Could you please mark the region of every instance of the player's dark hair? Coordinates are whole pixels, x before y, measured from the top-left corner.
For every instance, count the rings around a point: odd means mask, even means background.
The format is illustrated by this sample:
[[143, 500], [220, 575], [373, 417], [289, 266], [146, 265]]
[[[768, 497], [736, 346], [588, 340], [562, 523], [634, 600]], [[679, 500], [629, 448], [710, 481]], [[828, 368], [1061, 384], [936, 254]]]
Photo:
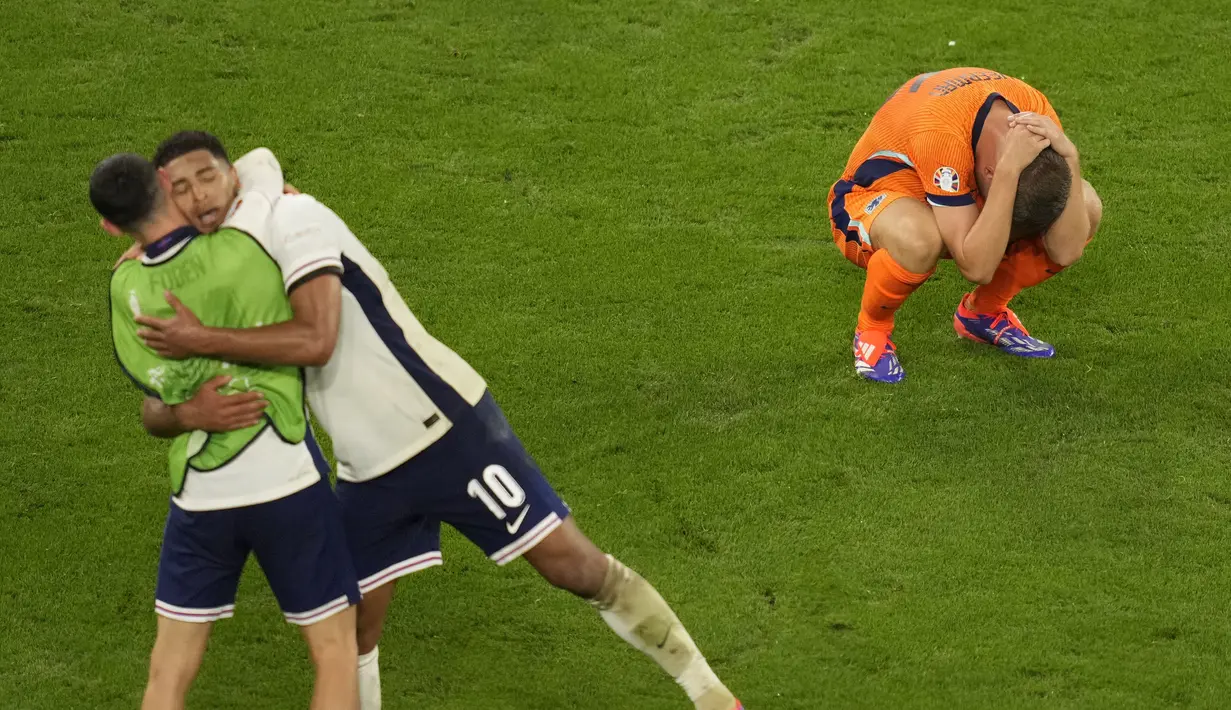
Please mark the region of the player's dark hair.
[[1063, 211], [1067, 203], [1072, 184], [1072, 173], [1065, 159], [1048, 146], [1022, 172], [1019, 177], [1012, 218], [1011, 238], [1041, 236], [1051, 227]]
[[229, 165], [230, 161], [225, 148], [220, 140], [212, 134], [204, 131], [180, 131], [163, 141], [156, 149], [153, 160], [154, 165], [160, 169], [166, 166], [169, 162], [186, 154], [199, 150], [205, 150]]
[[120, 153], [105, 159], [96, 166], [89, 180], [89, 198], [96, 211], [104, 218], [125, 231], [132, 231], [151, 218], [161, 199], [157, 169], [143, 156], [130, 153]]

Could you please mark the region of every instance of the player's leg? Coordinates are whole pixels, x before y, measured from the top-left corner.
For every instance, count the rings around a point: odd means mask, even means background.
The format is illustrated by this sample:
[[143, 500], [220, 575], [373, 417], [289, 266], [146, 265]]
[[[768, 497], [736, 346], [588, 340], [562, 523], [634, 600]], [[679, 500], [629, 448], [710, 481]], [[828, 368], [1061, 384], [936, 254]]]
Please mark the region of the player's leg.
[[586, 599], [594, 599], [600, 592], [607, 575], [609, 565], [607, 556], [582, 532], [571, 515], [563, 519], [563, 523], [533, 547], [525, 551], [522, 556], [547, 581], [554, 586]]
[[891, 383], [900, 381], [904, 376], [891, 337], [896, 312], [914, 290], [929, 278], [945, 248], [930, 207], [902, 192], [859, 187], [842, 181], [831, 192], [831, 217], [835, 240], [848, 259], [867, 270], [853, 347], [856, 371], [868, 380]]
[[235, 510], [185, 511], [172, 502], [165, 527], [159, 561], [155, 608], [158, 619], [157, 635], [150, 661], [149, 678], [142, 705], [144, 709], [182, 708], [189, 689], [199, 669], [211, 631], [213, 622], [233, 615], [235, 595], [248, 550], [234, 531]]
[[682, 687], [699, 710], [729, 710], [740, 707], [738, 701], [713, 672], [705, 658], [669, 605], [651, 584], [612, 556], [605, 554], [585, 536], [570, 515], [556, 530], [522, 555], [547, 581], [590, 602], [613, 631], [633, 647], [649, 656]]
[[681, 685], [700, 710], [731, 710], [739, 704], [714, 674], [674, 613], [649, 583], [595, 546], [574, 523], [567, 507], [556, 494], [511, 429], [500, 409], [488, 393], [474, 409], [474, 420], [454, 423], [471, 445], [459, 451], [456, 465], [470, 472], [459, 480], [452, 475], [456, 492], [439, 500], [444, 518], [485, 551], [497, 564], [505, 565], [523, 555], [551, 583], [592, 602], [610, 627], [628, 643], [650, 656]]
[[358, 612], [357, 625], [357, 640], [361, 664], [363, 656], [376, 650], [383, 632], [383, 625], [395, 593], [397, 580], [395, 579], [363, 593]]
[[[880, 207], [868, 230], [874, 249], [887, 251], [894, 264], [907, 273], [921, 276], [932, 274], [945, 249], [932, 209], [925, 202], [897, 195], [891, 202], [888, 198]], [[871, 319], [879, 320], [885, 316], [876, 313]]]
[[[990, 282], [980, 286], [963, 298], [954, 316], [954, 328], [961, 336], [979, 342], [993, 344], [1009, 354], [1026, 357], [1051, 357], [1055, 351], [1051, 345], [1031, 336], [1007, 304], [1024, 289], [1040, 284], [1060, 272], [1065, 268], [1049, 259], [1042, 236], [1018, 241], [1011, 244]], [[1092, 239], [1102, 219], [1102, 203], [1096, 191], [1088, 182], [1083, 182], [1084, 196], [1091, 227], [1088, 239]]]
[[253, 551], [288, 622], [299, 627], [308, 646], [315, 671], [315, 683], [311, 708], [315, 710], [358, 709], [357, 653], [354, 605], [359, 602], [359, 589], [345, 538], [340, 504], [324, 477], [316, 484], [284, 498], [245, 509], [241, 528]]
[[310, 708], [314, 710], [349, 709], [359, 708], [358, 666], [355, 636], [356, 631], [356, 609], [352, 605], [337, 613], [310, 624], [301, 625], [301, 632], [308, 647], [315, 672], [316, 680]]
[[357, 619], [358, 665], [358, 674], [360, 710], [379, 710], [382, 706], [382, 699], [379, 664], [379, 641], [383, 633], [384, 622], [395, 591], [397, 581], [393, 580], [364, 593], [358, 608]]
[[141, 706], [143, 710], [180, 710], [184, 707], [186, 696], [196, 676], [203, 658], [212, 628], [212, 621], [203, 623], [180, 621], [160, 615], [157, 621], [157, 636], [151, 655], [148, 681]]
[[420, 463], [432, 457], [426, 452], [378, 478], [360, 483], [339, 481], [336, 490], [341, 506], [347, 541], [358, 578], [362, 597], [357, 610], [358, 683], [361, 710], [379, 710], [382, 704], [379, 663], [379, 643], [388, 609], [393, 599], [397, 580], [404, 576], [441, 564], [439, 522], [427, 519], [418, 512], [425, 500], [417, 494], [417, 488], [431, 473]]

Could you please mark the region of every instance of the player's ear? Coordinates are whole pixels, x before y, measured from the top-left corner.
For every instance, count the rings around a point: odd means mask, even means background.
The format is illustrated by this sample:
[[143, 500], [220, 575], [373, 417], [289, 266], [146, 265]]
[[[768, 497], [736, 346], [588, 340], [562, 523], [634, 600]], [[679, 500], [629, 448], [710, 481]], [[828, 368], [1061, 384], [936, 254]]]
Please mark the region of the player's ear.
[[976, 182], [976, 186], [980, 193], [985, 196], [989, 194], [992, 180], [995, 171], [994, 166], [988, 165], [977, 169], [975, 177]]
[[118, 237], [125, 236], [125, 232], [121, 228], [104, 218], [100, 218], [100, 227], [109, 234]]
[[172, 193], [172, 182], [167, 171], [163, 168], [158, 168], [158, 178], [160, 187], [166, 195], [170, 196]]

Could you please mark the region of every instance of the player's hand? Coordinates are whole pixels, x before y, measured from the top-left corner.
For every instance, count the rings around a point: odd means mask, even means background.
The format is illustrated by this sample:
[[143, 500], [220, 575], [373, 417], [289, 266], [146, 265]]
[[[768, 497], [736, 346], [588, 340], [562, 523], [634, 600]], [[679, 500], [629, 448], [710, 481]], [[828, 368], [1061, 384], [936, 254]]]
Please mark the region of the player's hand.
[[289, 183], [284, 183], [283, 194], [294, 195], [298, 195], [303, 194], [296, 187]]
[[140, 259], [144, 254], [144, 247], [139, 243], [134, 243], [118, 259], [113, 266], [113, 270], [118, 267], [124, 262], [128, 260]]
[[201, 354], [200, 345], [206, 334], [206, 330], [194, 313], [178, 300], [171, 291], [166, 291], [164, 295], [168, 303], [175, 310], [175, 317], [164, 319], [142, 315], [135, 318], [136, 323], [145, 327], [137, 331], [137, 335], [153, 350], [161, 356], [176, 359], [181, 359]]
[[996, 166], [996, 172], [1011, 172], [1018, 175], [1046, 148], [1050, 145], [1050, 141], [1045, 137], [1037, 134], [1024, 126], [1015, 126], [1009, 130]]
[[1073, 143], [1050, 117], [1041, 114], [1027, 112], [1011, 115], [1009, 119], [1010, 127], [1023, 126], [1035, 134], [1043, 137], [1050, 141], [1050, 146], [1058, 154], [1067, 160], [1074, 160], [1078, 158], [1078, 151]]
[[173, 407], [177, 422], [185, 431], [200, 430], [213, 433], [233, 431], [253, 426], [261, 421], [268, 403], [261, 392], [253, 391], [227, 395], [218, 391], [232, 380], [231, 376], [223, 375], [212, 378], [204, 384], [192, 399]]

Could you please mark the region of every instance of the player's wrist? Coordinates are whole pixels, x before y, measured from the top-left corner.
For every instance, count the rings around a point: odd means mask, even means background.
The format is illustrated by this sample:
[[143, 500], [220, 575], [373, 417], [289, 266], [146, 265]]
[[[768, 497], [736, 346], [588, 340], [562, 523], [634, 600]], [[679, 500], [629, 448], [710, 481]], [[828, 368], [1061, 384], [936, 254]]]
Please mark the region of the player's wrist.
[[190, 400], [189, 401], [180, 404], [174, 405], [169, 408], [176, 426], [182, 431], [192, 431], [198, 429], [197, 413]]
[[1025, 167], [1014, 162], [1006, 161], [1002, 161], [996, 166], [994, 184], [999, 183], [1003, 184], [1010, 182], [1015, 186]]
[[199, 327], [191, 331], [187, 336], [187, 349], [197, 356], [204, 357], [218, 357], [222, 347], [217, 334], [213, 328], [205, 327]]

